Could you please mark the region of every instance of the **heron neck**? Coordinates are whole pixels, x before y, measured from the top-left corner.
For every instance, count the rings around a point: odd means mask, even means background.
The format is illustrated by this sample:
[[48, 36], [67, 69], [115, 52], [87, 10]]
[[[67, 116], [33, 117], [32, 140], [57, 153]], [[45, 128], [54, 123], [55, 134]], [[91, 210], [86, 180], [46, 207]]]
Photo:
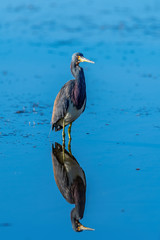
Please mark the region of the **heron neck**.
[[71, 71], [73, 75], [75, 78], [75, 83], [73, 93], [73, 97], [72, 101], [77, 108], [80, 109], [83, 105], [86, 98], [86, 86], [85, 79], [84, 75], [83, 68], [82, 68], [78, 65], [76, 65], [76, 64], [72, 62], [71, 65]]
[[85, 82], [84, 71], [83, 73], [83, 68], [82, 68], [78, 65], [77, 65], [73, 62], [71, 62], [71, 71], [76, 80], [79, 81]]
[[83, 218], [83, 215], [85, 207], [85, 202], [86, 198], [85, 196], [86, 190], [86, 186], [85, 186], [83, 181], [79, 176], [74, 183], [73, 185], [74, 189], [73, 192], [73, 196], [75, 203], [75, 207], [71, 212], [71, 219], [78, 219], [76, 220]]
[[79, 223], [79, 220], [83, 218], [83, 213], [81, 214], [78, 213], [78, 211], [77, 207], [76, 207], [72, 209], [71, 214], [71, 219], [72, 227], [76, 232], [77, 228], [76, 225], [77, 227], [77, 220]]
[[[81, 195], [81, 197], [79, 196], [78, 198], [76, 196], [75, 201], [75, 208], [73, 208], [71, 212], [71, 217], [72, 227], [75, 231], [76, 229], [77, 221], [78, 221], [83, 218], [84, 211], [85, 207], [85, 196], [82, 197]], [[81, 198], [83, 199], [77, 199], [80, 197]], [[83, 193], [81, 194], [83, 195]]]
[[83, 217], [85, 206], [85, 201], [80, 202], [75, 204], [75, 208], [72, 209], [71, 214], [71, 221], [76, 220], [82, 219]]

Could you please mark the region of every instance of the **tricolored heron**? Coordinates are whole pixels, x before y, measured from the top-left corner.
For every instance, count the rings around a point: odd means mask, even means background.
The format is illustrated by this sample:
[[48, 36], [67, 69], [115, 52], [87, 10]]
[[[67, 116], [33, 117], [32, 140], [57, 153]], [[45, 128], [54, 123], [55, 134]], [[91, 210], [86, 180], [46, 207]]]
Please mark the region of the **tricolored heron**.
[[85, 174], [83, 170], [80, 166], [77, 161], [72, 154], [67, 151], [64, 147], [57, 143], [55, 143], [55, 148], [52, 144], [52, 159], [54, 175], [55, 180], [58, 187], [60, 191], [63, 196], [69, 203], [74, 204], [75, 204], [75, 208], [72, 209], [71, 213], [71, 217], [72, 227], [75, 231], [79, 232], [85, 230], [95, 230], [87, 227], [85, 227], [78, 221], [83, 218], [84, 211], [85, 207], [86, 193], [86, 179]]
[[63, 128], [63, 134], [62, 132], [63, 139], [64, 141], [65, 135], [65, 126], [70, 125], [68, 130], [69, 140], [71, 140], [71, 128], [72, 122], [76, 120], [85, 109], [86, 103], [86, 87], [85, 78], [83, 70], [83, 68], [79, 66], [79, 63], [84, 62], [94, 63], [95, 62], [89, 60], [84, 57], [82, 53], [75, 53], [72, 55], [71, 66], [71, 71], [75, 79], [73, 80], [68, 81], [61, 89], [58, 94], [55, 100], [53, 109], [52, 118], [52, 130], [58, 131]]

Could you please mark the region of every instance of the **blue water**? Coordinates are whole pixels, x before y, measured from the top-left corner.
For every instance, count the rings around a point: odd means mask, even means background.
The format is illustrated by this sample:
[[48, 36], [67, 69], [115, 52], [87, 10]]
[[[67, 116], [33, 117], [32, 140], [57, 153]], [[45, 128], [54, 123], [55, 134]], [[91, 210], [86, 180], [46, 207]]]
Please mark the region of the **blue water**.
[[[0, 15], [0, 106], [0, 239], [5, 240], [51, 239], [56, 238], [93, 239], [104, 238], [112, 240], [153, 239], [160, 239], [160, 108], [159, 93], [160, 85], [160, 74], [159, 70], [160, 54], [160, 2], [156, 0], [129, 1], [109, 0], [54, 1], [50, 0], [46, 1], [38, 0], [33, 2], [16, 0], [6, 0], [1, 2]], [[55, 97], [63, 84], [73, 77], [70, 72], [71, 55], [77, 51], [82, 52], [84, 56], [96, 62], [96, 64], [83, 64], [86, 78], [87, 90], [87, 106], [85, 111], [73, 125], [72, 130], [72, 153], [85, 172], [87, 184], [85, 213], [81, 222], [86, 226], [94, 228], [94, 232], [77, 233], [73, 231], [70, 219], [70, 212], [73, 206], [66, 202], [60, 193], [54, 179], [51, 155], [51, 143], [57, 142], [62, 143], [61, 132], [51, 133], [52, 138], [48, 139], [52, 109]]]

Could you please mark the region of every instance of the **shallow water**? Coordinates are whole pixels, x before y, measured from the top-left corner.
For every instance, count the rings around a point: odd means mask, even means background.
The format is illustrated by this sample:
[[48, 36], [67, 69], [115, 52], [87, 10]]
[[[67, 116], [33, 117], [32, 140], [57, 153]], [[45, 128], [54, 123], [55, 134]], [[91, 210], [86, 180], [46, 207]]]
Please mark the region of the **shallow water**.
[[[82, 239], [105, 237], [112, 240], [123, 239], [160, 239], [160, 156], [160, 107], [159, 102], [160, 74], [159, 70], [160, 54], [159, 38], [160, 34], [160, 3], [156, 0], [152, 1], [148, 0], [136, 2], [112, 0], [88, 1], [45, 1], [39, 0], [34, 2], [5, 0], [1, 3], [0, 14], [0, 53], [1, 57], [0, 72], [0, 84], [1, 88], [0, 101], [0, 196], [0, 239], [48, 239], [69, 237], [76, 239]], [[48, 136], [53, 104], [56, 94], [64, 83], [72, 78], [70, 71], [71, 54], [78, 51], [83, 52], [86, 57], [96, 62], [96, 65], [83, 64], [86, 77], [87, 91], [87, 106], [85, 112], [72, 126], [72, 153], [85, 172], [87, 185], [86, 192], [86, 202], [84, 216], [81, 222], [86, 226], [94, 228], [94, 232], [77, 233], [73, 231], [70, 218], [70, 211], [74, 206], [66, 202], [60, 193], [54, 179], [51, 155], [51, 144], [55, 142], [62, 143], [61, 132], [52, 133], [49, 141]]]

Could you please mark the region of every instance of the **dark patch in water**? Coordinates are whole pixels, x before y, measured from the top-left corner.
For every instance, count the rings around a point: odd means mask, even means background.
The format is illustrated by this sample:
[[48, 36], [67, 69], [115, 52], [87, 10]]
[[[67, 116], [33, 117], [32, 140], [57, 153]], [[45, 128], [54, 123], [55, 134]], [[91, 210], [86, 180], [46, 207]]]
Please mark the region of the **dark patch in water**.
[[13, 225], [10, 223], [0, 223], [0, 227], [11, 227]]
[[156, 126], [153, 127], [159, 129], [160, 129], [160, 126], [156, 125]]
[[60, 40], [56, 41], [53, 43], [48, 43], [47, 46], [53, 48], [65, 46], [73, 46], [81, 44], [79, 43], [78, 43], [76, 39], [71, 39], [69, 40]]
[[16, 134], [17, 136], [16, 131], [9, 133], [4, 133], [0, 132], [0, 137], [5, 137], [12, 136], [16, 136]]
[[25, 110], [18, 110], [20, 111], [16, 111], [16, 114], [26, 113]]
[[3, 72], [2, 70], [2, 75], [5, 76], [9, 73], [5, 70]]
[[7, 11], [10, 12], [17, 13], [27, 11], [33, 12], [37, 12], [39, 9], [40, 8], [32, 4], [22, 4], [20, 5], [14, 6], [14, 7], [10, 5], [10, 6], [7, 7]]

